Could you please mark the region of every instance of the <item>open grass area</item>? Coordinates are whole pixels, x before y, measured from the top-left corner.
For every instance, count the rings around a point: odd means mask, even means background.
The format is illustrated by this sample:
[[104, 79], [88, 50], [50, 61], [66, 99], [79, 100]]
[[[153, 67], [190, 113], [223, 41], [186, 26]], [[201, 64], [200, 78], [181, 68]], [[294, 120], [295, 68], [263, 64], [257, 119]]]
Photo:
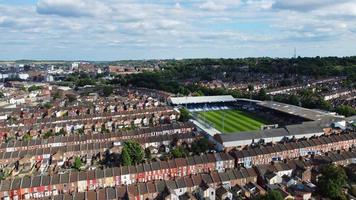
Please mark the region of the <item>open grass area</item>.
[[245, 111], [235, 110], [216, 110], [218, 111], [213, 111], [199, 112], [198, 115], [202, 120], [207, 122], [223, 133], [232, 133], [237, 132], [257, 130], [261, 129], [262, 124], [263, 125], [268, 124], [268, 122], [249, 113], [243, 112]]

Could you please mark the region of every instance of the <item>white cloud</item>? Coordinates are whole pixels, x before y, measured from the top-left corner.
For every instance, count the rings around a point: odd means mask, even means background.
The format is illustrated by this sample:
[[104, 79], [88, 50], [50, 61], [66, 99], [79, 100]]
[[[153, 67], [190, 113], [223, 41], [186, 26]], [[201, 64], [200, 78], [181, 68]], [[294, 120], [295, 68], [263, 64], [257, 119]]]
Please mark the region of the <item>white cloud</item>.
[[313, 10], [318, 9], [323, 7], [332, 5], [337, 4], [344, 1], [345, 0], [337, 0], [339, 1], [331, 0], [275, 0], [277, 1], [273, 4], [273, 8], [278, 9], [294, 10], [298, 11], [302, 11], [304, 12]]
[[[355, 2], [348, 0], [344, 0], [332, 2], [326, 0], [326, 5], [305, 0], [296, 2], [277, 0], [209, 0], [143, 1], [137, 0], [40, 0], [35, 4], [26, 6], [16, 5], [0, 5], [0, 42], [2, 47], [7, 49], [11, 52], [18, 52], [17, 47], [22, 44], [24, 55], [37, 55], [42, 56], [48, 54], [55, 56], [74, 57], [78, 59], [80, 56], [103, 59], [116, 56], [121, 54], [109, 54], [117, 51], [122, 53], [123, 57], [130, 54], [132, 58], [138, 58], [142, 55], [162, 57], [162, 48], [168, 53], [164, 56], [179, 57], [189, 56], [193, 57], [209, 56], [215, 53], [220, 57], [232, 55], [237, 56], [249, 56], [262, 55], [285, 56], [285, 51], [290, 45], [299, 47], [304, 46], [308, 48], [324, 48], [329, 44], [335, 46], [349, 44], [348, 52], [356, 45], [353, 41], [344, 43], [346, 39], [356, 37]], [[230, 51], [243, 47], [249, 47], [249, 52], [238, 52]], [[76, 49], [76, 53], [70, 53], [72, 49]], [[0, 58], [10, 54], [3, 53]], [[270, 53], [268, 48], [274, 48]]]
[[2, 18], [0, 15], [0, 27], [11, 27], [16, 25], [17, 24], [15, 20], [11, 19], [10, 19], [7, 17], [2, 16]]
[[99, 1], [91, 0], [39, 0], [37, 4], [36, 9], [39, 14], [52, 15], [56, 15], [64, 17], [74, 17], [93, 16], [104, 13], [109, 11], [108, 7], [107, 7]]
[[240, 1], [238, 0], [208, 0], [206, 1], [200, 5], [199, 6], [200, 9], [208, 11], [223, 11], [229, 8], [235, 7], [236, 6], [240, 4]]

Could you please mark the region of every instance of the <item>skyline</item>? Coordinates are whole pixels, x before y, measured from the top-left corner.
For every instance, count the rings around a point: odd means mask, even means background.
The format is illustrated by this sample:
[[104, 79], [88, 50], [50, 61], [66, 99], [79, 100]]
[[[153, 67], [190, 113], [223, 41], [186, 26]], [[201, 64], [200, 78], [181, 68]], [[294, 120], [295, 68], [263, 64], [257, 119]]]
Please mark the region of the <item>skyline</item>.
[[101, 0], [0, 0], [0, 43], [1, 49], [0, 60], [34, 59], [39, 60], [107, 60], [193, 58], [208, 58], [273, 57], [292, 57], [296, 46], [298, 56], [351, 56], [356, 54], [356, 2], [349, 0], [334, 1], [328, 0], [317, 2], [310, 0], [303, 0], [296, 2], [281, 0], [194, 0], [179, 1], [157, 0], [153, 1], [133, 0]]

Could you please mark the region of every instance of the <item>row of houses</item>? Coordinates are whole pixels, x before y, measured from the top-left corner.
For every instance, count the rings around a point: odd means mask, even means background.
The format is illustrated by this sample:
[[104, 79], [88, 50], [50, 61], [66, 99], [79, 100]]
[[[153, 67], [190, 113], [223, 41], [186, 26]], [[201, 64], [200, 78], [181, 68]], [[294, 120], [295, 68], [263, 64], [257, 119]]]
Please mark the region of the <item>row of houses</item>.
[[[213, 200], [218, 199], [228, 199], [251, 198], [265, 194], [266, 190], [274, 184], [284, 184], [286, 188], [280, 188], [286, 198], [307, 199], [306, 197], [311, 197], [311, 192], [307, 190], [306, 185], [313, 185], [309, 184], [304, 185], [305, 191], [298, 191], [290, 194], [288, 187], [292, 185], [293, 177], [298, 177], [302, 183], [310, 183], [311, 179], [318, 174], [312, 174], [312, 169], [325, 163], [316, 158], [311, 160], [296, 159], [285, 162], [277, 162], [270, 164], [257, 166], [254, 168], [235, 168], [220, 172], [215, 171], [208, 173], [192, 174], [187, 176], [179, 177], [173, 180], [156, 180], [144, 182], [139, 182], [128, 185], [115, 185], [111, 179], [105, 179], [99, 183], [104, 183], [102, 187], [97, 187], [93, 190], [79, 191], [71, 191], [68, 189], [66, 193], [56, 190], [58, 189], [45, 192], [37, 190], [37, 193], [15, 193], [25, 199], [30, 198], [68, 200], [67, 199], [85, 200], [101, 200], [106, 199], [110, 200], [119, 199], [132, 199], [136, 200], [155, 199], [209, 199]], [[340, 153], [334, 152], [321, 156], [320, 159], [325, 160], [333, 159], [331, 157], [338, 156], [344, 164], [351, 163], [351, 160], [356, 158], [356, 152], [352, 151], [345, 151]], [[15, 183], [7, 183], [4, 185], [11, 190]], [[58, 178], [51, 178], [51, 181]], [[104, 170], [104, 177], [106, 175]], [[2, 184], [0, 188], [4, 187]]]
[[49, 131], [53, 133], [57, 133], [63, 130], [66, 134], [74, 133], [80, 130], [85, 134], [93, 132], [94, 133], [99, 133], [105, 130], [110, 132], [118, 130], [122, 128], [141, 127], [153, 125], [164, 124], [174, 122], [179, 116], [179, 112], [169, 109], [159, 111], [155, 110], [152, 110], [148, 112], [134, 115], [130, 116], [113, 116], [109, 115], [105, 116], [87, 116], [87, 118], [78, 118], [80, 119], [72, 118], [65, 119], [58, 121], [52, 121], [37, 123], [29, 123], [16, 125], [12, 125], [9, 127], [4, 127], [0, 128], [0, 139], [4, 140], [5, 139], [10, 137], [21, 138], [23, 135], [28, 134], [35, 138]]
[[[59, 194], [57, 188], [62, 188], [60, 191], [71, 192], [82, 192], [86, 190], [94, 190], [103, 187], [111, 187], [114, 181], [116, 186], [123, 184], [133, 184], [139, 182], [147, 182], [153, 180], [170, 180], [176, 177], [180, 177], [188, 175], [214, 171], [221, 172], [234, 167], [234, 159], [226, 153], [219, 153], [217, 154], [206, 154], [204, 155], [165, 161], [154, 162], [149, 164], [143, 164], [134, 166], [115, 168], [108, 168], [103, 170], [99, 169], [93, 171], [83, 172], [70, 172], [70, 174], [57, 174], [53, 176], [38, 176], [30, 178], [31, 186], [30, 188], [34, 187], [33, 190], [23, 190], [26, 192], [31, 191], [35, 192], [35, 196], [40, 195], [38, 191], [44, 190], [41, 195]], [[20, 180], [16, 179], [1, 182], [1, 191], [3, 191], [5, 196], [11, 193], [5, 193], [9, 190], [8, 187], [15, 188], [22, 188], [10, 194], [18, 194], [23, 188], [23, 183], [27, 183], [28, 181], [21, 180], [29, 177], [25, 177]], [[329, 158], [334, 160], [338, 157], [337, 161], [349, 163], [354, 162], [355, 158], [355, 153], [350, 152], [346, 152], [339, 155], [332, 153], [317, 159], [321, 159]], [[279, 169], [283, 169], [279, 171], [290, 171], [292, 165], [286, 166], [285, 164], [274, 168]], [[58, 186], [54, 186], [57, 179], [69, 183], [64, 185]], [[72, 183], [76, 180], [78, 184]], [[101, 177], [102, 177], [102, 180], [96, 180]]]
[[[105, 141], [94, 143], [88, 143], [68, 145], [40, 148], [34, 148], [27, 150], [0, 152], [0, 166], [13, 163], [17, 161], [21, 164], [25, 164], [37, 162], [41, 161], [47, 158], [52, 158], [52, 163], [57, 165], [57, 163], [62, 163], [69, 158], [76, 156], [83, 156], [91, 158], [93, 156], [104, 152], [108, 150], [112, 153], [121, 153], [121, 150], [126, 139], [122, 139], [124, 140], [114, 142], [110, 141]], [[185, 143], [189, 145], [194, 141], [201, 138], [201, 136], [195, 133], [189, 133], [185, 134], [181, 134], [161, 135], [149, 137], [145, 137], [134, 139], [136, 141], [144, 148], [152, 148], [157, 149], [162, 146], [169, 146], [175, 139], [178, 145], [179, 144]]]
[[[132, 166], [128, 166], [102, 169], [91, 170], [86, 172], [82, 171], [81, 172], [73, 171], [69, 173], [37, 176], [29, 177], [17, 178], [10, 180], [4, 180], [0, 182], [0, 198], [8, 196], [22, 196], [28, 194], [36, 195], [36, 193], [53, 194], [72, 192], [83, 192], [89, 190], [93, 190], [100, 188], [124, 185], [128, 185], [140, 182], [147, 182], [155, 180], [171, 180], [177, 177], [181, 177], [213, 171], [224, 172], [225, 170], [234, 168], [234, 160], [228, 153], [215, 153], [213, 154], [207, 154], [185, 158], [179, 158], [166, 161], [160, 161]], [[250, 169], [249, 171], [254, 171]]]
[[62, 106], [58, 103], [51, 108], [44, 108], [32, 107], [24, 109], [16, 109], [12, 112], [7, 115], [9, 117], [13, 117], [19, 119], [33, 119], [52, 118], [56, 118], [64, 116], [73, 116], [71, 117], [79, 116], [83, 116], [93, 114], [114, 113], [128, 111], [141, 110], [153, 108], [158, 107], [163, 105], [159, 102], [151, 98], [145, 99], [135, 99], [128, 101], [127, 98], [116, 98], [113, 100], [107, 99], [107, 101], [103, 101], [101, 98], [100, 101], [75, 103], [75, 105], [67, 106]]
[[[83, 116], [64, 116], [52, 119], [51, 118], [33, 119], [19, 119], [15, 122], [21, 126], [23, 126], [33, 124], [44, 124], [59, 123], [68, 121], [75, 122], [80, 121], [84, 121], [90, 119], [112, 119], [124, 117], [133, 117], [146, 114], [155, 114], [159, 115], [163, 113], [172, 112], [176, 112], [173, 108], [165, 106], [161, 106], [163, 107], [149, 108], [151, 109], [138, 110], [126, 111], [109, 113], [91, 114]], [[4, 122], [0, 123], [1, 128], [2, 127], [10, 127], [14, 123], [10, 121], [11, 122]]]
[[322, 136], [314, 138], [301, 140], [293, 142], [280, 143], [276, 144], [268, 145], [263, 145], [242, 150], [233, 151], [232, 154], [236, 160], [236, 165], [242, 165], [246, 167], [250, 167], [253, 165], [267, 164], [273, 161], [295, 158], [302, 156], [312, 155], [316, 155], [331, 151], [348, 149], [355, 146], [356, 138], [356, 132], [351, 132], [349, 133], [335, 134], [327, 136]]
[[124, 131], [126, 130], [119, 130], [113, 133], [97, 134], [90, 133], [82, 135], [78, 135], [54, 136], [47, 139], [42, 139], [40, 138], [28, 141], [11, 141], [7, 143], [2, 143], [0, 146], [0, 152], [10, 152], [24, 150], [29, 150], [42, 148], [53, 147], [57, 147], [78, 144], [84, 144], [106, 142], [118, 142], [122, 140], [135, 139], [146, 137], [150, 137], [162, 135], [167, 135], [184, 134], [193, 132], [195, 128], [194, 124], [190, 122], [184, 123], [175, 123], [169, 124], [159, 125], [155, 127], [151, 127], [134, 130]]
[[301, 199], [306, 200], [312, 198], [312, 193], [316, 190], [316, 186], [311, 183], [316, 183], [318, 178], [320, 174], [320, 169], [327, 164], [332, 164], [344, 166], [348, 166], [352, 164], [356, 163], [356, 152], [354, 148], [350, 151], [343, 151], [339, 152], [337, 151], [329, 152], [323, 155], [312, 156], [311, 158], [307, 159], [303, 159], [291, 160], [284, 162], [275, 162], [271, 164], [259, 165], [255, 166], [258, 176], [258, 184], [265, 188], [268, 190], [278, 189], [286, 198]]
[[57, 199], [63, 200], [61, 199], [96, 200], [102, 200], [107, 199], [111, 200], [118, 199], [133, 199], [137, 200], [154, 199], [209, 199], [213, 200], [218, 199], [226, 199], [223, 197], [230, 197], [231, 200], [234, 192], [235, 196], [239, 194], [249, 196], [258, 193], [263, 195], [266, 191], [255, 183], [257, 176], [254, 170], [239, 169], [232, 169], [222, 173], [215, 172], [208, 174], [200, 174], [189, 176], [179, 178], [175, 180], [162, 180], [136, 184], [127, 186], [120, 186], [103, 188], [91, 191], [69, 194], [61, 194], [49, 197], [52, 198]]
[[352, 151], [344, 151], [339, 153], [337, 152], [329, 152], [324, 155], [316, 155], [313, 159], [314, 161], [318, 163], [333, 164], [337, 165], [346, 166], [350, 164], [355, 164], [356, 162], [356, 153], [355, 149], [350, 150]]
[[10, 118], [21, 119], [30, 119], [53, 118], [60, 117], [65, 115], [72, 116], [76, 116], [90, 114], [97, 114], [111, 112], [129, 111], [136, 110], [152, 108], [161, 106], [164, 104], [156, 99], [146, 95], [147, 94], [140, 94], [139, 92], [135, 95], [127, 95], [132, 93], [132, 91], [124, 91], [123, 96], [107, 97], [101, 97], [97, 96], [94, 98], [90, 98], [87, 96], [80, 97], [75, 94], [72, 94], [77, 97], [78, 101], [72, 102], [67, 102], [66, 99], [61, 99], [53, 101], [51, 108], [44, 108], [40, 106], [19, 105], [14, 108], [0, 108], [0, 120], [5, 121]]

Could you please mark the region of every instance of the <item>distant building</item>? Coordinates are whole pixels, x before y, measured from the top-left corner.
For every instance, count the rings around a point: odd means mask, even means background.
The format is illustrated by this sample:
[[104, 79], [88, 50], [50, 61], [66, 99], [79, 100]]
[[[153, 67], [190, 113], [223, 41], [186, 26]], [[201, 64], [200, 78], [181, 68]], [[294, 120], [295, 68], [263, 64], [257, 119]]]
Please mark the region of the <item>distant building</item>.
[[45, 77], [45, 81], [48, 82], [53, 82], [54, 81], [54, 77], [52, 75], [48, 75]]
[[23, 80], [26, 80], [30, 77], [29, 74], [25, 73], [22, 73], [18, 74], [18, 77]]

